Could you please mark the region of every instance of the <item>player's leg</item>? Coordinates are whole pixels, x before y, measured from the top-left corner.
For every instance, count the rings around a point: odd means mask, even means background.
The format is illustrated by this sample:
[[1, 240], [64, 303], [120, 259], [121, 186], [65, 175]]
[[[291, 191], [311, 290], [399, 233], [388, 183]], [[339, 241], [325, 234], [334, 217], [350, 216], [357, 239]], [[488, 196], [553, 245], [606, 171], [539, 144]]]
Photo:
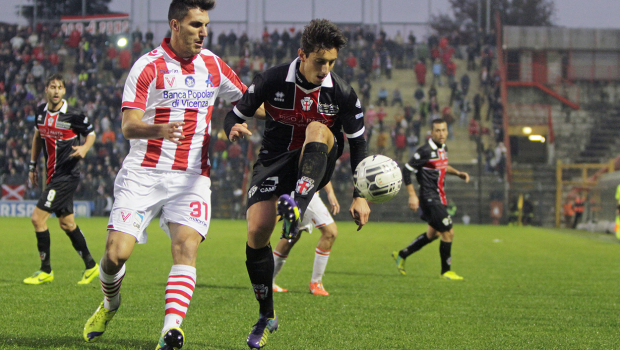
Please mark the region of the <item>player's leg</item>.
[[297, 180], [294, 193], [294, 203], [288, 202], [290, 198], [287, 194], [283, 195], [279, 202], [279, 206], [287, 208], [294, 208], [295, 204], [298, 209], [291, 213], [291, 209], [286, 210], [278, 209], [283, 215], [285, 223], [284, 234], [292, 238], [297, 232], [298, 225], [303, 216], [306, 209], [315, 192], [319, 189], [319, 185], [323, 179], [327, 169], [328, 161], [328, 156], [335, 143], [334, 136], [329, 128], [323, 124], [318, 122], [311, 122], [306, 129], [305, 139], [299, 161]]
[[441, 232], [441, 236], [439, 250], [440, 254], [441, 266], [441, 277], [450, 280], [460, 280], [464, 279], [453, 271], [451, 271], [451, 249], [454, 236], [453, 228], [450, 227], [449, 231]]
[[36, 285], [46, 283], [52, 282], [54, 278], [51, 266], [50, 257], [50, 243], [51, 245], [50, 234], [46, 222], [52, 212], [45, 211], [36, 206], [31, 217], [31, 221], [34, 227], [37, 240], [37, 246], [41, 262], [40, 269], [31, 276], [23, 280], [24, 283]]
[[291, 240], [283, 238], [279, 240], [275, 250], [273, 250], [274, 266], [274, 270], [273, 279], [272, 283], [274, 292], [287, 292], [287, 289], [282, 288], [275, 283], [275, 279], [280, 272], [287, 259], [291, 249], [300, 238], [303, 231], [300, 228], [300, 232]]
[[198, 248], [203, 239], [202, 235], [197, 232], [194, 228], [179, 224], [170, 222], [168, 225], [171, 239], [171, 250], [173, 259], [173, 263], [168, 278], [165, 293], [165, 309], [164, 324], [161, 333], [157, 349], [164, 348], [168, 345], [170, 349], [175, 348], [182, 348], [184, 340], [184, 334], [180, 327], [186, 315], [195, 287], [197, 278], [196, 271], [196, 261]]
[[438, 233], [436, 229], [429, 225], [427, 231], [422, 233], [413, 240], [408, 246], [403, 249], [399, 251], [394, 251], [392, 254], [393, 259], [395, 260], [396, 266], [398, 270], [402, 275], [406, 275], [405, 264], [406, 258], [412, 254], [418, 251], [438, 237]]
[[324, 226], [319, 227], [321, 234], [315, 253], [312, 276], [310, 284], [310, 292], [315, 295], [328, 295], [329, 293], [324, 289], [322, 281], [328, 261], [332, 247], [338, 235], [336, 223], [332, 222]]
[[101, 284], [101, 288], [104, 295], [104, 299], [95, 312], [86, 323], [84, 328], [83, 335], [85, 341], [90, 342], [97, 341], [99, 337], [103, 335], [107, 326], [117, 311], [121, 302], [120, 291], [122, 282], [125, 275], [125, 263], [129, 258], [133, 250], [136, 241], [136, 237], [127, 233], [113, 230], [109, 230], [107, 238], [105, 252], [100, 262], [99, 273], [99, 277]]
[[93, 279], [99, 275], [99, 267], [92, 257], [89, 250], [85, 239], [81, 230], [75, 223], [73, 214], [66, 214], [59, 217], [59, 223], [61, 228], [67, 235], [71, 241], [74, 248], [83, 260], [85, 265], [85, 270], [83, 273], [82, 278], [77, 284], [89, 284]]
[[259, 319], [248, 336], [247, 343], [251, 348], [260, 348], [266, 344], [268, 334], [277, 330], [278, 324], [273, 305], [273, 291], [272, 287], [274, 270], [274, 263], [272, 250], [269, 241], [276, 222], [276, 206], [277, 196], [266, 200], [260, 201], [253, 204], [248, 208], [247, 215], [248, 239], [246, 249], [246, 265], [256, 298], [259, 304]]

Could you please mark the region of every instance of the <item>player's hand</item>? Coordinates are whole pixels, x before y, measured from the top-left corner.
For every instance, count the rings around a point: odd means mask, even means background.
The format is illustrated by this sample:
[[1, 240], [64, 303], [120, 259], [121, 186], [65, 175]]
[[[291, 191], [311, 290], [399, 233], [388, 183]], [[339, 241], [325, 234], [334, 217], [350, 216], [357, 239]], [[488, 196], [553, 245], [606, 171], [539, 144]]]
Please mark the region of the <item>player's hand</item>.
[[370, 213], [370, 209], [367, 202], [365, 198], [359, 197], [355, 197], [350, 208], [350, 213], [355, 222], [358, 226], [357, 232], [368, 222], [369, 215]]
[[236, 123], [232, 128], [230, 133], [228, 137], [231, 142], [234, 142], [246, 136], [250, 136], [252, 135], [251, 131], [247, 128], [247, 123], [241, 123], [243, 124]]
[[38, 187], [38, 174], [36, 170], [35, 171], [29, 172], [29, 181], [33, 189], [34, 188]]
[[464, 180], [467, 184], [470, 180], [469, 174], [466, 172], [459, 172], [458, 177]]
[[80, 145], [82, 146], [72, 146], [72, 149], [76, 152], [74, 152], [68, 157], [71, 157], [81, 159], [85, 158], [86, 154], [88, 150], [84, 145]]
[[335, 215], [339, 213], [340, 211], [340, 206], [335, 194], [331, 193], [329, 194], [328, 195], [328, 200], [331, 206], [331, 211], [332, 215]]
[[182, 122], [172, 122], [167, 124], [162, 124], [162, 134], [163, 138], [168, 140], [178, 145], [181, 144], [180, 140], [184, 139], [183, 130], [182, 126], [186, 123]]
[[418, 210], [419, 206], [419, 198], [416, 196], [409, 196], [408, 205], [411, 210], [415, 212], [416, 211]]

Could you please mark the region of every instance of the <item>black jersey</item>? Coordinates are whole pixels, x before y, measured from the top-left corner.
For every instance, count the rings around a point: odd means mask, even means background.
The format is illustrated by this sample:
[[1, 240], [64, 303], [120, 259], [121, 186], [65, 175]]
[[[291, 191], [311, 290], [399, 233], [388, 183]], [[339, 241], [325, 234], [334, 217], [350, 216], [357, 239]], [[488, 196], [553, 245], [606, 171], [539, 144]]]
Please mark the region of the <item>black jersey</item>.
[[267, 116], [263, 141], [259, 157], [270, 158], [285, 152], [301, 148], [305, 139], [305, 132], [309, 122], [318, 121], [329, 127], [338, 140], [339, 150], [339, 156], [342, 152], [343, 142], [342, 130], [349, 139], [364, 139], [364, 122], [361, 104], [355, 92], [348, 83], [332, 72], [326, 76], [322, 84], [318, 86], [308, 83], [299, 72], [299, 58], [290, 63], [277, 66], [257, 75], [244, 95], [234, 108], [234, 113], [240, 118], [244, 119], [254, 115], [255, 111], [264, 103]]
[[406, 184], [410, 184], [410, 171], [413, 171], [420, 186], [419, 193], [421, 206], [428, 202], [440, 201], [443, 205], [447, 205], [447, 202], [444, 190], [444, 184], [445, 176], [448, 165], [448, 150], [445, 144], [440, 147], [430, 138], [427, 143], [419, 148], [413, 156], [405, 166], [408, 171], [404, 171], [405, 181]]
[[71, 146], [80, 146], [80, 136], [85, 136], [93, 132], [93, 127], [87, 117], [80, 111], [74, 108], [69, 107], [67, 102], [63, 99], [63, 105], [59, 111], [55, 112], [48, 112], [48, 104], [42, 104], [37, 107], [37, 117], [35, 126], [38, 130], [43, 143], [43, 150], [46, 161], [47, 179], [47, 184], [52, 180], [74, 180], [79, 177], [79, 168], [78, 166], [79, 158], [69, 157], [74, 151]]

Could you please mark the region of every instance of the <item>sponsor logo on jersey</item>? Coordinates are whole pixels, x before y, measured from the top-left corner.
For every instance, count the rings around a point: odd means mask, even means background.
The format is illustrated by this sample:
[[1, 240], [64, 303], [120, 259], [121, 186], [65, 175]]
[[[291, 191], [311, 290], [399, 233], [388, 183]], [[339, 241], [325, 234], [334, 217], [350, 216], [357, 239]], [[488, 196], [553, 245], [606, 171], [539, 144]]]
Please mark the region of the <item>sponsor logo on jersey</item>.
[[274, 101], [279, 102], [284, 102], [284, 96], [285, 96], [283, 92], [276, 92], [275, 96]]
[[190, 88], [195, 86], [195, 79], [191, 76], [189, 76], [185, 78], [185, 85]]
[[212, 81], [213, 79], [213, 77], [211, 73], [208, 73], [208, 76], [206, 81], [205, 82], [207, 87], [214, 87], [214, 85]]
[[307, 195], [309, 192], [314, 186], [314, 180], [311, 179], [305, 176], [303, 176], [297, 181], [296, 188], [296, 193], [300, 193], [302, 195]]
[[272, 176], [274, 177], [269, 177], [263, 181], [260, 186], [260, 191], [261, 193], [274, 192], [279, 182], [279, 180], [278, 176]]
[[150, 56], [154, 56], [158, 54], [158, 50], [156, 49], [150, 52], [149, 53], [148, 55]]
[[330, 104], [323, 104], [319, 103], [318, 106], [318, 112], [322, 114], [333, 115], [337, 114], [339, 112], [339, 108], [338, 105]]
[[179, 73], [179, 71], [175, 69], [169, 69], [171, 70], [165, 69], [167, 70], [161, 69], [159, 70], [159, 74], [168, 74]]
[[67, 129], [67, 130], [71, 128], [71, 124], [67, 122], [57, 121], [56, 124], [56, 128], [63, 129]]
[[248, 90], [248, 93], [254, 93], [255, 85], [253, 84], [248, 88], [247, 92]]
[[360, 113], [356, 115], [355, 116], [356, 119], [359, 119], [363, 117], [364, 115], [363, 111], [362, 113]]
[[176, 77], [171, 75], [165, 75], [164, 78], [164, 87], [167, 88], [171, 88], [175, 87], [175, 83]]
[[310, 111], [313, 101], [310, 97], [306, 96], [301, 101], [302, 110], [305, 111]]

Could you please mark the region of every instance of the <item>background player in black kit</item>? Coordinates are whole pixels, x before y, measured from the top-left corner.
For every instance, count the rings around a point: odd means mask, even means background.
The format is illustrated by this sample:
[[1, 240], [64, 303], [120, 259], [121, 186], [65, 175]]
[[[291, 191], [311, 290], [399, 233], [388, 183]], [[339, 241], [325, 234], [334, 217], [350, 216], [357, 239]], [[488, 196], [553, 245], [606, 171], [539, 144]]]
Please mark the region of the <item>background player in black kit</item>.
[[[38, 185], [37, 161], [42, 149], [45, 157], [46, 181], [47, 185], [34, 209], [31, 219], [35, 229], [41, 262], [41, 269], [23, 281], [27, 284], [39, 284], [51, 282], [54, 278], [50, 262], [50, 235], [46, 222], [51, 213], [55, 213], [59, 220], [60, 226], [71, 240], [73, 246], [85, 263], [85, 270], [79, 284], [89, 284], [99, 273], [99, 268], [89, 252], [84, 236], [74, 220], [73, 209], [73, 196], [78, 184], [80, 176], [78, 164], [80, 159], [84, 158], [96, 138], [93, 128], [86, 116], [75, 108], [69, 107], [67, 101], [63, 99], [65, 92], [64, 78], [59, 74], [54, 74], [46, 79], [45, 95], [48, 102], [37, 107], [35, 132], [32, 143], [31, 157], [29, 169], [29, 180], [34, 187]], [[85, 137], [84, 145], [80, 145], [81, 136]]]
[[[451, 218], [446, 209], [447, 202], [444, 190], [445, 174], [453, 174], [469, 183], [469, 175], [465, 172], [461, 172], [448, 165], [447, 147], [445, 143], [448, 135], [447, 124], [444, 119], [437, 119], [432, 122], [431, 138], [426, 144], [419, 148], [403, 169], [403, 178], [409, 194], [408, 204], [411, 210], [416, 211], [419, 207], [422, 212], [422, 219], [429, 224], [427, 232], [421, 234], [408, 246], [402, 250], [393, 252], [391, 256], [395, 259], [398, 270], [401, 274], [406, 275], [404, 267], [406, 258], [440, 236], [441, 237], [440, 246], [441, 270], [441, 277], [450, 280], [460, 280], [464, 279], [451, 270], [451, 247], [454, 235]], [[414, 172], [420, 186], [418, 198], [411, 182], [411, 172]]]
[[[297, 59], [290, 63], [274, 67], [257, 76], [240, 101], [226, 117], [225, 128], [231, 142], [251, 133], [244, 122], [264, 103], [266, 114], [266, 125], [259, 157], [253, 169], [253, 176], [248, 195], [248, 240], [246, 250], [248, 273], [260, 306], [260, 317], [246, 341], [251, 348], [262, 348], [266, 343], [267, 335], [277, 329], [278, 323], [273, 309], [272, 284], [274, 265], [271, 246], [269, 242], [278, 214], [284, 218], [283, 237], [293, 239], [297, 233], [298, 225], [314, 193], [329, 182], [337, 159], [343, 151], [343, 131], [347, 136], [351, 151], [351, 165], [353, 170], [366, 154], [366, 142], [364, 138], [364, 120], [360, 102], [352, 88], [342, 79], [331, 72], [339, 51], [346, 44], [346, 40], [336, 25], [326, 20], [313, 20], [304, 29]], [[370, 211], [367, 201], [355, 193], [350, 212], [360, 229], [367, 222]], [[294, 197], [289, 196], [294, 190]]]

